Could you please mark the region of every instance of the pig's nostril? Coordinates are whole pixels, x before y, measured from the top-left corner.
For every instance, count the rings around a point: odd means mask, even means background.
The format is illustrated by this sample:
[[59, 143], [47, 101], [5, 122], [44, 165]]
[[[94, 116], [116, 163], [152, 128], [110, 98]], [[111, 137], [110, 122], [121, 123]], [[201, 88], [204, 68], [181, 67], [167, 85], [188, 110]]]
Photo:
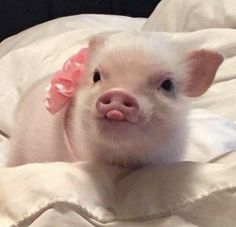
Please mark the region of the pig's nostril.
[[111, 102], [110, 98], [105, 98], [102, 100], [102, 104], [110, 104]]
[[108, 91], [99, 97], [96, 103], [96, 108], [98, 112], [102, 117], [111, 119], [116, 120], [126, 120], [135, 122], [137, 118], [139, 109], [139, 106], [137, 101], [136, 98], [128, 93], [121, 91]]
[[131, 102], [126, 101], [125, 103], [124, 101], [124, 105], [127, 107], [133, 107], [133, 103]]

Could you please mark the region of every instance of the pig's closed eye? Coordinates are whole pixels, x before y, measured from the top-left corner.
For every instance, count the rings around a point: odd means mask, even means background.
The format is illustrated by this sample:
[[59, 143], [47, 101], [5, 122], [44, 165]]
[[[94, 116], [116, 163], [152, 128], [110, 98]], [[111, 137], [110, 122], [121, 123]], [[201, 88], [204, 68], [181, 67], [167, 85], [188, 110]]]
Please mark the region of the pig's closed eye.
[[174, 83], [169, 79], [165, 80], [163, 83], [162, 81], [161, 88], [168, 92], [171, 92], [174, 88]]
[[96, 70], [93, 75], [93, 82], [95, 83], [101, 80], [100, 72], [97, 70]]

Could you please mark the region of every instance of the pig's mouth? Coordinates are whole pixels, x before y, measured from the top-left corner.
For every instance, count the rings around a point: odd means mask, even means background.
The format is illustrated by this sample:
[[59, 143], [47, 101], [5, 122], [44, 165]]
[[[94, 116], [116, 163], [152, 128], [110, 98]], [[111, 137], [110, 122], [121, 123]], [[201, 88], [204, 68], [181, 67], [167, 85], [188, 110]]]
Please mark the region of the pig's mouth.
[[104, 117], [109, 120], [117, 122], [127, 122], [132, 123], [134, 124], [138, 122], [138, 116], [136, 115], [130, 115], [119, 110], [113, 109], [115, 110], [110, 110], [109, 113], [108, 111]]
[[122, 111], [123, 110], [116, 109], [112, 109], [102, 115], [100, 113], [97, 117], [102, 120], [104, 120], [111, 123], [121, 124], [122, 123], [129, 123], [134, 124], [138, 123], [138, 116], [137, 114], [133, 115], [134, 114], [128, 114]]
[[124, 113], [120, 112], [122, 111], [116, 110], [110, 110], [110, 111], [106, 113], [105, 118], [118, 121], [122, 121], [125, 120], [125, 116]]

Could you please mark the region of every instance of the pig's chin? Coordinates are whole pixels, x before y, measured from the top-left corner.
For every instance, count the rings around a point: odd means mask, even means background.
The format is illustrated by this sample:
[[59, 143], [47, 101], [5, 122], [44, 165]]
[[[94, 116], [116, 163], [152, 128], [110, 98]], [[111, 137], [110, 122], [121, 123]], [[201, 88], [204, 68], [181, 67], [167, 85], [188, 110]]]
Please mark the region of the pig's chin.
[[102, 117], [96, 118], [97, 126], [98, 127], [101, 129], [108, 130], [116, 131], [117, 130], [127, 130], [129, 128], [134, 128], [138, 123], [138, 121], [134, 122], [135, 121], [131, 121], [128, 119], [121, 119], [123, 120], [117, 119], [112, 119], [106, 116]]
[[108, 138], [112, 140], [122, 140], [126, 139], [130, 137], [130, 135], [136, 134], [139, 130], [138, 129], [139, 122], [133, 122], [127, 119], [119, 120], [112, 119], [105, 116], [103, 117], [97, 117], [95, 122], [96, 128], [97, 133], [102, 137], [108, 139]]

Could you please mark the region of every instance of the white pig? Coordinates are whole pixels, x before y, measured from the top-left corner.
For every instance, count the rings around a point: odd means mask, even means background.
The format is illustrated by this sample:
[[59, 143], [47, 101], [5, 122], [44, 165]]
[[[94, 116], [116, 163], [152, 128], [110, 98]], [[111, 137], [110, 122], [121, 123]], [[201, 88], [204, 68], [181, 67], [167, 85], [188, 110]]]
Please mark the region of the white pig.
[[223, 59], [219, 53], [208, 50], [192, 50], [184, 51], [179, 47], [171, 43], [164, 35], [152, 36], [138, 32], [123, 32], [107, 35], [98, 35], [92, 38], [89, 43], [89, 54], [80, 83], [75, 95], [70, 103], [56, 114], [52, 116], [46, 109], [43, 102], [45, 95], [45, 89], [51, 78], [47, 78], [36, 84], [26, 93], [21, 102], [17, 111], [16, 125], [11, 140], [11, 146], [8, 164], [11, 166], [33, 162], [69, 161], [84, 160], [99, 161], [126, 166], [138, 166], [153, 163], [158, 164], [179, 161], [186, 151], [185, 147], [188, 134], [188, 102], [186, 97], [196, 97], [205, 93], [214, 80], [215, 74]]

